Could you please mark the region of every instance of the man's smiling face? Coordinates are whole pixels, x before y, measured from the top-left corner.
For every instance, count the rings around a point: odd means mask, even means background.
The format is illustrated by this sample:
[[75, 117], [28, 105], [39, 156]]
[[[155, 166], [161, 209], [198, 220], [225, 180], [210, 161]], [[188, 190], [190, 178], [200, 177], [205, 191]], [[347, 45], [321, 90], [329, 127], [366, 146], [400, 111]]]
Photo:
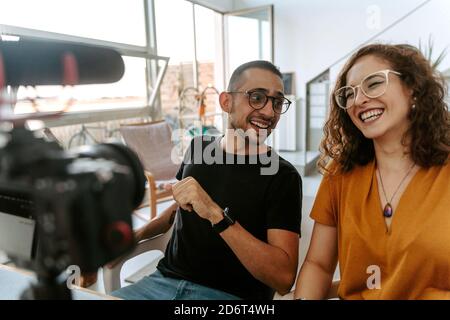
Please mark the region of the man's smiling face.
[[[264, 141], [259, 141], [259, 137], [268, 137], [272, 131], [276, 126], [280, 118], [280, 114], [275, 113], [272, 106], [272, 101], [270, 98], [262, 109], [256, 110], [250, 106], [248, 94], [229, 94], [232, 96], [230, 101], [231, 105], [231, 109], [229, 113], [229, 128], [237, 130], [239, 129], [243, 130], [253, 143], [260, 143]], [[258, 91], [270, 96], [283, 98], [284, 89], [282, 79], [272, 72], [268, 70], [255, 68], [250, 68], [243, 73], [235, 91], [242, 92], [251, 92]]]

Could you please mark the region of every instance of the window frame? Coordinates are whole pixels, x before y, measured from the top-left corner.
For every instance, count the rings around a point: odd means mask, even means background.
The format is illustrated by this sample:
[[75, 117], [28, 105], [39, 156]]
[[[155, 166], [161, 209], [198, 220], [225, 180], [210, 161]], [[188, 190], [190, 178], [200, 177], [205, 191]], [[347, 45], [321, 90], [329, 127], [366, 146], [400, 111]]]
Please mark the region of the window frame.
[[[156, 118], [160, 117], [161, 112], [159, 104], [159, 87], [163, 78], [169, 61], [169, 57], [157, 56], [157, 50], [153, 0], [142, 0], [144, 5], [144, 10], [146, 45], [141, 46], [77, 36], [15, 26], [0, 24], [0, 30], [2, 34], [8, 34], [45, 40], [49, 40], [64, 41], [91, 45], [108, 47], [116, 50], [123, 56], [142, 58], [146, 60], [146, 98], [147, 104], [141, 107], [129, 108], [115, 108], [98, 110], [74, 112], [66, 113], [57, 119], [45, 120], [44, 122], [46, 126], [51, 127], [116, 120], [137, 117], [147, 117]], [[160, 67], [157, 65], [160, 60], [164, 64]], [[153, 86], [157, 90], [152, 90]], [[156, 70], [152, 65], [156, 66]]]
[[[85, 37], [76, 36], [60, 33], [0, 24], [0, 32], [2, 33], [48, 40], [55, 40], [66, 41], [99, 46], [106, 46], [114, 49], [124, 56], [144, 58], [146, 62], [146, 80], [147, 104], [141, 107], [129, 108], [116, 108], [87, 111], [72, 112], [62, 115], [59, 119], [44, 120], [45, 126], [52, 127], [117, 120], [130, 118], [149, 117], [156, 120], [162, 118], [162, 110], [160, 102], [160, 92], [159, 87], [164, 77], [170, 57], [158, 56], [156, 30], [156, 24], [154, 0], [142, 0], [144, 9], [145, 29], [146, 46], [140, 46]], [[222, 83], [217, 85], [225, 87], [226, 79], [225, 28], [225, 15], [230, 12], [221, 11], [194, 0], [184, 0], [191, 3], [192, 7], [192, 17], [194, 25], [194, 32], [193, 36], [194, 46], [194, 68], [193, 73], [195, 85], [198, 85], [198, 77], [197, 40], [195, 26], [196, 22], [195, 11], [196, 6], [204, 7], [213, 11], [221, 15], [221, 34], [219, 35], [222, 46], [221, 51], [222, 60], [218, 66], [221, 70], [222, 76]], [[273, 58], [273, 39], [271, 39], [271, 47]], [[163, 62], [163, 66], [158, 66], [159, 61]], [[260, 9], [254, 7], [246, 10]], [[152, 86], [158, 89], [152, 91]], [[272, 12], [270, 18], [273, 19]]]

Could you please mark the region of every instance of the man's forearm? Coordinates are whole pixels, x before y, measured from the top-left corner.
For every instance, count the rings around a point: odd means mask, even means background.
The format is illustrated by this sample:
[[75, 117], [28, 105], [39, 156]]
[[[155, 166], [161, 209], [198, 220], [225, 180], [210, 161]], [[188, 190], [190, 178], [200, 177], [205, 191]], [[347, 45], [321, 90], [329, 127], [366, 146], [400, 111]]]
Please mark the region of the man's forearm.
[[[256, 238], [242, 227], [239, 223], [235, 223], [220, 234], [247, 270], [257, 279], [274, 289], [283, 294], [289, 291], [295, 279], [298, 260], [298, 235], [292, 232], [280, 230], [269, 230], [267, 234], [268, 240], [268, 244]], [[188, 211], [193, 211], [202, 218], [208, 220], [213, 224], [219, 223], [223, 218], [223, 209], [216, 203], [211, 198], [195, 179], [191, 177], [187, 177], [179, 182], [172, 186], [172, 190], [174, 198], [181, 207]]]
[[[291, 258], [286, 252], [281, 249], [264, 242], [256, 238], [242, 227], [237, 221], [236, 223], [228, 228], [220, 234], [225, 241], [248, 271], [257, 279], [264, 283], [278, 292], [283, 295], [289, 292], [295, 280], [296, 272], [298, 261], [297, 257]], [[298, 252], [298, 243], [296, 249]]]
[[140, 241], [151, 238], [163, 233], [167, 232], [173, 224], [178, 206], [176, 202], [175, 202], [165, 210], [158, 216], [152, 220], [144, 226], [136, 231], [135, 235], [137, 240]]

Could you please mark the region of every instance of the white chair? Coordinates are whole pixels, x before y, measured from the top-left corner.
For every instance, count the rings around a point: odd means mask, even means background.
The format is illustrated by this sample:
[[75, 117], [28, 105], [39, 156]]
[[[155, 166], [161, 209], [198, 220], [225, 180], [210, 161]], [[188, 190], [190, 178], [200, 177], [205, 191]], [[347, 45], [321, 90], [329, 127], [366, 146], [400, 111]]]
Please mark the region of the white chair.
[[[142, 254], [147, 252], [156, 250], [164, 253], [171, 236], [173, 229], [173, 225], [167, 232], [146, 240], [139, 242], [136, 247], [132, 252], [127, 255], [123, 257], [111, 268], [107, 266], [103, 266], [103, 276], [104, 286], [106, 294], [110, 294], [111, 292], [121, 288], [121, 272], [124, 265], [127, 261]], [[142, 269], [136, 273], [143, 277], [148, 274], [141, 272]], [[158, 257], [159, 258], [153, 262], [159, 261], [163, 256], [163, 254]]]

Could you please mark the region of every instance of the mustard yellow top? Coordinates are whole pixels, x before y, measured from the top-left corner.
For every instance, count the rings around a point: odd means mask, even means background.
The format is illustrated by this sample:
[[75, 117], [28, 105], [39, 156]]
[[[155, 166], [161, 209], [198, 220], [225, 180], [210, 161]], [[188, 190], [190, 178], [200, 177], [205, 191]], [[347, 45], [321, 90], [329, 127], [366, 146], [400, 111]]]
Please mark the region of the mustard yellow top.
[[[321, 224], [337, 227], [338, 241], [338, 256], [341, 280], [338, 295], [343, 299], [450, 299], [450, 163], [428, 169], [420, 168], [407, 186], [394, 213], [389, 231], [386, 226], [379, 198], [375, 161], [366, 165], [356, 167], [347, 174], [324, 175], [310, 217]], [[377, 266], [381, 277], [380, 288], [374, 288]]]

